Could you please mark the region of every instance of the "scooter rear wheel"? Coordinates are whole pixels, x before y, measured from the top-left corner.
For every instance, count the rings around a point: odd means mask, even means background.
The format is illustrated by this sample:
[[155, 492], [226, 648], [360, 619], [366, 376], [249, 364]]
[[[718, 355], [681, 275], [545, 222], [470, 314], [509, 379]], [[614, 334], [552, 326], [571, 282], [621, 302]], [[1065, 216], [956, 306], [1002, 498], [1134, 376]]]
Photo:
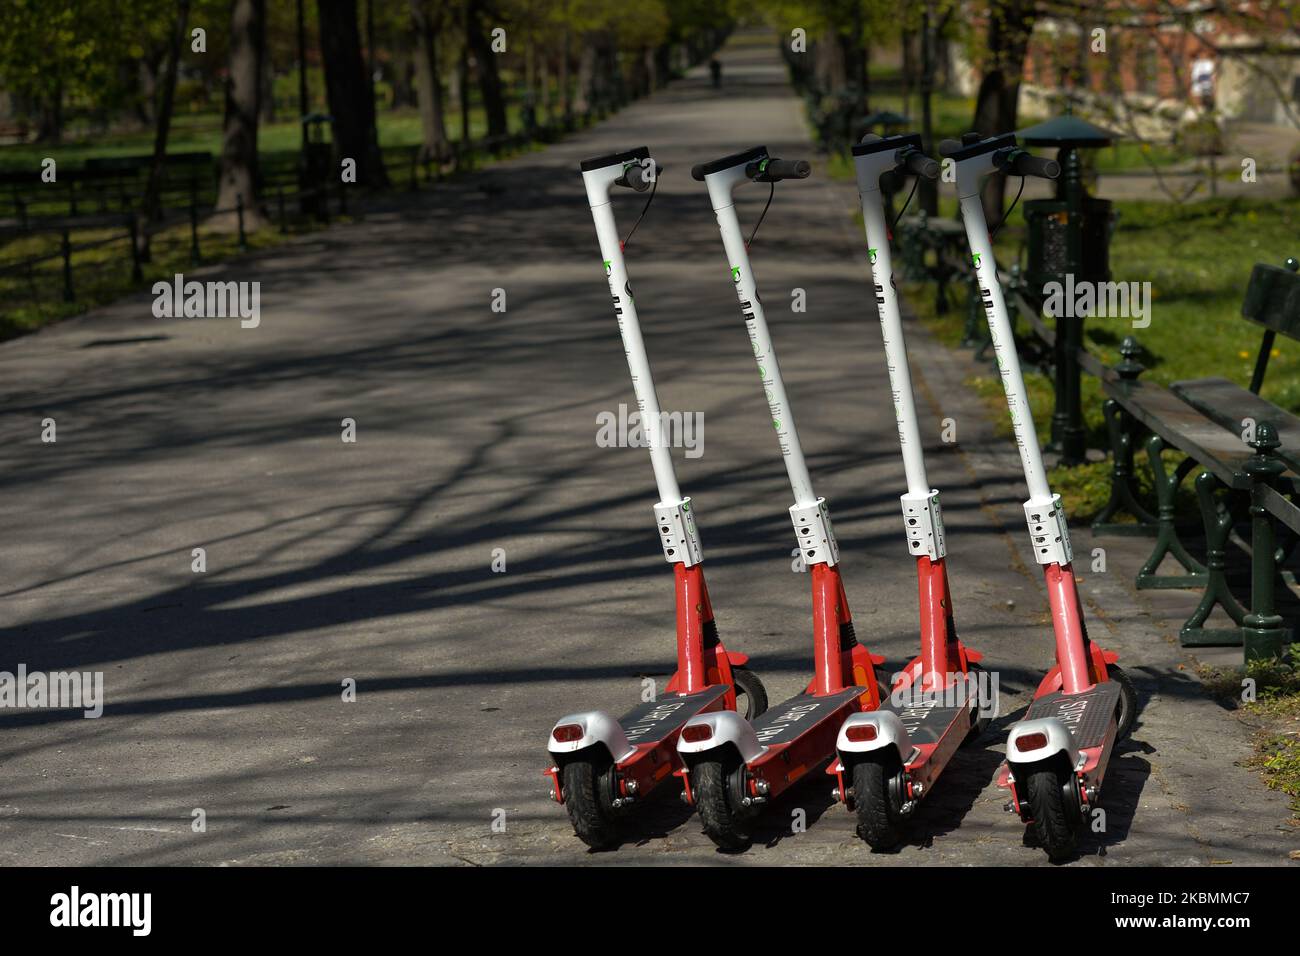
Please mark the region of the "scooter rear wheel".
[[857, 833], [875, 851], [887, 850], [897, 845], [903, 838], [902, 793], [902, 771], [897, 759], [891, 756], [865, 759], [854, 765], [852, 778], [857, 819]]
[[1077, 810], [1072, 814], [1069, 802], [1071, 796], [1070, 789], [1075, 785], [1072, 775], [1063, 779], [1060, 773], [1053, 769], [1041, 769], [1030, 773], [1026, 782], [1027, 799], [1033, 819], [1033, 827], [1039, 843], [1053, 862], [1061, 862], [1074, 856], [1077, 849], [1076, 828], [1072, 819], [1077, 816]]
[[[981, 737], [991, 722], [991, 718], [986, 716], [980, 716], [980, 706], [984, 701], [981, 699], [976, 702], [977, 706], [973, 717], [971, 729], [962, 742], [963, 746], [974, 742]], [[977, 692], [982, 690], [980, 678], [984, 670], [977, 664], [968, 664], [968, 674], [975, 676]]]
[[725, 760], [713, 759], [700, 762], [691, 771], [692, 789], [696, 805], [699, 811], [705, 834], [721, 849], [733, 851], [745, 850], [750, 846], [751, 840], [748, 822], [749, 810], [742, 802], [744, 795], [744, 765], [733, 757]]
[[606, 758], [602, 760], [575, 760], [565, 765], [562, 778], [566, 809], [576, 835], [592, 849], [605, 849], [617, 844], [619, 837], [617, 812], [613, 806], [614, 793], [613, 764]]
[[1115, 664], [1110, 664], [1106, 666], [1109, 679], [1116, 682], [1120, 686], [1121, 698], [1117, 718], [1117, 729], [1116, 740], [1122, 740], [1128, 737], [1135, 723], [1138, 707], [1136, 690], [1131, 680], [1121, 667]]
[[764, 685], [754, 672], [744, 667], [732, 667], [732, 677], [737, 697], [737, 713], [748, 721], [752, 721], [768, 708], [768, 699]]

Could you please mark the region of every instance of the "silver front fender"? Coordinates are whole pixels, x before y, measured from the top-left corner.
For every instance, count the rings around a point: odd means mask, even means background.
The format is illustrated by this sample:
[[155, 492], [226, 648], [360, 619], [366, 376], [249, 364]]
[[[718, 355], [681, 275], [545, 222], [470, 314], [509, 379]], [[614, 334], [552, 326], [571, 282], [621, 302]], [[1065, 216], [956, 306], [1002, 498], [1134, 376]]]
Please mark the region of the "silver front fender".
[[[839, 730], [836, 747], [842, 761], [853, 756], [878, 751], [891, 746], [896, 748], [901, 760], [906, 758], [914, 749], [909, 736], [897, 713], [886, 710], [855, 713], [849, 716]], [[877, 738], [869, 741], [853, 741], [848, 738], [847, 733], [850, 728], [866, 725], [876, 726]]]
[[[548, 745], [548, 751], [554, 755], [561, 756], [583, 750], [597, 744], [604, 745], [614, 761], [618, 763], [631, 757], [636, 748], [630, 743], [622, 727], [616, 719], [601, 711], [591, 711], [567, 715], [555, 723]], [[557, 741], [553, 736], [554, 727], [576, 724], [583, 729], [583, 735], [576, 740], [564, 742]]]
[[[1042, 761], [1062, 753], [1066, 755], [1071, 768], [1077, 767], [1079, 755], [1072, 736], [1062, 721], [1053, 716], [1025, 721], [1013, 725], [1008, 734], [1006, 755], [1008, 763], [1014, 765], [1025, 765]], [[1043, 746], [1025, 750], [1017, 746], [1017, 741], [1022, 737], [1034, 733], [1045, 734], [1047, 743]]]
[[[677, 748], [679, 754], [692, 756], [707, 752], [727, 744], [733, 745], [745, 763], [750, 763], [764, 753], [766, 748], [760, 744], [751, 724], [733, 711], [724, 710], [697, 715], [686, 723], [678, 739]], [[710, 737], [699, 741], [691, 742], [686, 741], [686, 729], [698, 726], [708, 726], [712, 732]]]

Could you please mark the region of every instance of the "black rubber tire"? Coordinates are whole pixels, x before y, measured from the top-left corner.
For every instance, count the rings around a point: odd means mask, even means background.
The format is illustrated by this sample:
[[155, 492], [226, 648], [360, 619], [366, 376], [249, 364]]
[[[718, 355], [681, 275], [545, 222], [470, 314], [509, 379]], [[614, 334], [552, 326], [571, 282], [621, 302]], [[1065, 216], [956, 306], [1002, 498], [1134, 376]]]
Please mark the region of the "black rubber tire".
[[744, 817], [748, 816], [735, 800], [736, 775], [743, 773], [743, 768], [735, 758], [725, 761], [719, 760], [706, 760], [696, 764], [691, 771], [692, 791], [705, 833], [719, 848], [729, 851], [743, 851], [751, 845], [750, 830]]
[[737, 713], [750, 722], [762, 713], [768, 708], [768, 699], [764, 685], [754, 672], [744, 667], [732, 667], [733, 682], [737, 695]]
[[1052, 769], [1041, 769], [1031, 772], [1025, 784], [1027, 799], [1033, 819], [1032, 824], [1040, 846], [1046, 851], [1050, 860], [1059, 862], [1072, 858], [1077, 852], [1076, 828], [1070, 824], [1066, 803], [1065, 784], [1058, 772]]
[[[990, 717], [980, 717], [977, 709], [972, 723], [972, 727], [963, 741], [962, 746], [972, 744], [982, 736], [987, 729], [991, 721]], [[968, 667], [968, 673], [978, 676], [983, 673], [983, 669], [977, 664], [971, 663]]]
[[1107, 671], [1109, 679], [1119, 684], [1121, 692], [1121, 700], [1117, 722], [1116, 741], [1124, 740], [1129, 736], [1135, 723], [1138, 709], [1138, 701], [1135, 688], [1131, 680], [1121, 667], [1115, 664], [1107, 664]]
[[574, 760], [564, 766], [562, 777], [566, 809], [576, 835], [593, 850], [605, 849], [618, 844], [620, 836], [616, 812], [612, 805], [612, 787], [610, 779], [613, 770], [611, 762], [607, 759], [594, 763], [590, 760]]
[[865, 759], [854, 765], [852, 778], [857, 819], [857, 834], [876, 852], [896, 847], [903, 837], [903, 820], [901, 808], [890, 794], [890, 782], [901, 770], [896, 758]]

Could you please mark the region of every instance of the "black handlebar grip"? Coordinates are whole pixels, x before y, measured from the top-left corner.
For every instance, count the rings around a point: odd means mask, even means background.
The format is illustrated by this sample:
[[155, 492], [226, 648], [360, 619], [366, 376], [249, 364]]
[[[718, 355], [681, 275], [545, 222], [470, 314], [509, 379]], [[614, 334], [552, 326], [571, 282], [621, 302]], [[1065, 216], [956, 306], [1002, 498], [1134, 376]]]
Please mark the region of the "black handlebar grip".
[[1054, 179], [1058, 177], [1061, 171], [1060, 164], [1055, 160], [1037, 157], [1025, 152], [1021, 152], [1013, 160], [1010, 170], [1013, 174], [1023, 176], [1034, 176], [1049, 179]]
[[638, 163], [634, 163], [626, 168], [623, 176], [616, 183], [626, 186], [637, 192], [643, 192], [651, 186], [662, 168], [652, 160], [654, 172], [653, 176], [649, 168]]
[[763, 171], [765, 176], [776, 179], [807, 179], [811, 173], [811, 166], [809, 162], [801, 160], [795, 161], [774, 159], [769, 161]]
[[914, 150], [907, 156], [904, 166], [907, 171], [921, 177], [931, 180], [937, 179], [940, 171], [940, 164], [936, 161], [918, 150]]
[[938, 154], [945, 157], [949, 156], [963, 148], [963, 144], [960, 140], [952, 139], [945, 139], [940, 142], [938, 146]]

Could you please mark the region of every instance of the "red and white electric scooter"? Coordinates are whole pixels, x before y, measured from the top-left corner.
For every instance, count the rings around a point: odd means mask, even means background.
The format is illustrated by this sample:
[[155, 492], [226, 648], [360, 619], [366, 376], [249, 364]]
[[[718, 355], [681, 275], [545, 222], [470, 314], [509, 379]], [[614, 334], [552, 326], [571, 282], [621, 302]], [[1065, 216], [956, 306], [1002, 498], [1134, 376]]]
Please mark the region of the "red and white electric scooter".
[[717, 711], [691, 718], [678, 740], [686, 798], [698, 807], [706, 834], [722, 849], [742, 849], [749, 845], [751, 824], [761, 805], [834, 757], [836, 733], [848, 714], [877, 707], [879, 699], [874, 667], [883, 661], [857, 642], [839, 570], [838, 551], [825, 501], [814, 494], [734, 205], [733, 190], [750, 181], [774, 184], [785, 178], [806, 178], [811, 171], [808, 162], [771, 159], [763, 146], [694, 167], [693, 178], [707, 184], [757, 365], [796, 502], [789, 510], [801, 555], [811, 571], [815, 674], [803, 693], [770, 709], [755, 721], [733, 712]]
[[1077, 831], [1097, 803], [1109, 757], [1116, 740], [1128, 735], [1136, 716], [1136, 693], [1117, 663], [1118, 655], [1090, 641], [1073, 572], [1068, 526], [1059, 498], [1049, 488], [980, 196], [981, 183], [992, 173], [1053, 178], [1060, 174], [1057, 162], [1039, 158], [1018, 147], [1011, 133], [982, 140], [977, 133], [967, 133], [961, 141], [949, 140], [940, 145], [940, 153], [954, 162], [961, 211], [1030, 496], [1023, 506], [1037, 563], [1043, 564], [1056, 641], [1056, 664], [1039, 685], [1025, 718], [1009, 730], [1006, 762], [999, 772], [999, 784], [1011, 790], [1010, 808], [1034, 827], [1040, 843], [1053, 861], [1068, 858], [1075, 853]]
[[930, 791], [958, 747], [980, 727], [982, 710], [992, 710], [975, 665], [982, 655], [960, 643], [956, 632], [945, 561], [946, 547], [939, 492], [931, 487], [926, 471], [904, 335], [892, 270], [890, 234], [880, 187], [881, 175], [898, 170], [934, 180], [939, 172], [938, 163], [921, 152], [921, 137], [913, 133], [882, 138], [869, 133], [853, 151], [871, 267], [907, 485], [901, 502], [908, 549], [915, 558], [919, 585], [920, 653], [895, 679], [889, 696], [877, 710], [850, 715], [840, 730], [837, 742], [838, 759], [827, 769], [837, 777], [835, 796], [857, 812], [859, 835], [875, 850], [889, 849], [902, 839], [904, 823]]
[[645, 147], [583, 161], [581, 167], [644, 430], [650, 441], [650, 454], [659, 496], [654, 512], [665, 557], [673, 567], [676, 599], [677, 668], [662, 694], [617, 720], [602, 711], [575, 712], [558, 720], [547, 744], [555, 763], [547, 772], [553, 782], [552, 798], [565, 805], [577, 836], [595, 849], [617, 843], [621, 819], [633, 804], [642, 800], [679, 767], [676, 746], [679, 732], [688, 719], [703, 712], [737, 709], [751, 719], [763, 712], [767, 702], [763, 684], [745, 666], [748, 656], [724, 649], [719, 639], [703, 574], [701, 545], [691, 500], [679, 490], [629, 282], [609, 193], [615, 185], [642, 192], [654, 185], [658, 170]]

